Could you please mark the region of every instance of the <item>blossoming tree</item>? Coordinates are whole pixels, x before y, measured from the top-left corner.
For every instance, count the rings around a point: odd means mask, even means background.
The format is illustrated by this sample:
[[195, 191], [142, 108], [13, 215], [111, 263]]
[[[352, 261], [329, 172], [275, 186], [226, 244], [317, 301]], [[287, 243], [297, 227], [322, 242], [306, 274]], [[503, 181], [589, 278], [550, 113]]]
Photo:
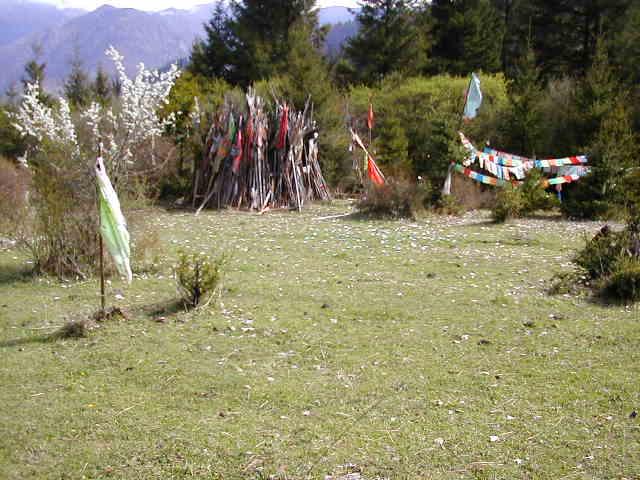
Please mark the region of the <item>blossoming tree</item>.
[[[92, 155], [101, 148], [107, 170], [116, 178], [126, 174], [133, 158], [133, 152], [137, 146], [162, 134], [167, 125], [173, 123], [173, 114], [161, 119], [159, 112], [162, 106], [166, 104], [171, 89], [181, 73], [174, 63], [166, 72], [151, 71], [147, 69], [144, 64], [140, 63], [134, 79], [128, 77], [123, 62], [123, 57], [113, 46], [105, 52], [114, 63], [121, 87], [121, 91], [117, 108], [111, 107], [105, 108], [95, 101], [77, 116], [73, 117], [67, 99], [61, 98], [57, 109], [46, 106], [39, 99], [39, 87], [37, 83], [27, 85], [19, 110], [15, 116], [15, 125], [22, 135], [34, 137], [37, 149], [44, 139], [69, 149], [79, 161], [83, 155]], [[78, 131], [81, 127], [80, 122], [84, 122], [91, 134], [84, 147], [78, 139]]]
[[62, 276], [70, 275], [85, 277], [95, 267], [97, 255], [95, 199], [96, 193], [95, 180], [91, 172], [97, 156], [102, 155], [106, 171], [121, 192], [131, 185], [132, 174], [138, 171], [146, 158], [135, 153], [161, 135], [173, 120], [173, 115], [161, 116], [162, 107], [167, 104], [169, 94], [180, 73], [174, 64], [164, 73], [149, 70], [141, 63], [134, 78], [129, 78], [124, 70], [123, 57], [111, 46], [106, 53], [114, 62], [121, 88], [120, 96], [108, 108], [94, 102], [83, 110], [73, 111], [65, 98], [61, 98], [51, 107], [40, 100], [40, 87], [36, 83], [27, 85], [18, 112], [13, 116], [14, 125], [31, 143], [29, 163], [33, 181], [28, 211], [23, 217], [30, 221], [20, 239], [32, 256], [35, 268]]

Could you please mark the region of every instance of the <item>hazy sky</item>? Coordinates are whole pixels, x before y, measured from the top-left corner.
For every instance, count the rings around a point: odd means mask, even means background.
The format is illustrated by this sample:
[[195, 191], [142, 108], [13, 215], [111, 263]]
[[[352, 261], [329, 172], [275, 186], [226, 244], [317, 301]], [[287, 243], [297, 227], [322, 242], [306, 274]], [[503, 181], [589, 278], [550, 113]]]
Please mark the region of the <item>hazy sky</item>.
[[[211, 0], [40, 0], [47, 3], [51, 3], [66, 8], [81, 8], [87, 10], [92, 10], [106, 3], [116, 7], [129, 7], [147, 11], [160, 10], [172, 7], [185, 9], [199, 4], [212, 3]], [[333, 5], [338, 5], [352, 7], [356, 5], [356, 0], [318, 0], [317, 4], [322, 7]]]

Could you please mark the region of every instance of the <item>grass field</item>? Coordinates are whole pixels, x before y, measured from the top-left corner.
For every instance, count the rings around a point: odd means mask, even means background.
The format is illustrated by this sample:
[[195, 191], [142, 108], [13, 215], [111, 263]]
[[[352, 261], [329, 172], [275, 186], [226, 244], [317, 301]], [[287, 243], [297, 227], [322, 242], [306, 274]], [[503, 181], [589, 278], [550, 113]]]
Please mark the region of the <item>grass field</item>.
[[[116, 278], [108, 289], [109, 303], [128, 310], [130, 319], [102, 323], [85, 338], [52, 341], [46, 336], [69, 320], [87, 318], [98, 306], [97, 282], [62, 283], [51, 279], [29, 277], [26, 258], [16, 250], [0, 251], [0, 479], [122, 478], [126, 479], [219, 478], [345, 478], [436, 479], [575, 479], [640, 479], [640, 418], [629, 415], [640, 408], [640, 313], [637, 307], [604, 306], [583, 297], [545, 295], [552, 274], [568, 269], [572, 254], [600, 225], [539, 219], [494, 226], [477, 212], [461, 218], [429, 217], [415, 222], [363, 221], [347, 217], [325, 218], [350, 211], [346, 202], [311, 207], [302, 213], [272, 212], [262, 216], [232, 211], [193, 214], [150, 210], [143, 213], [148, 223], [134, 232], [141, 239], [147, 231], [159, 230], [164, 253], [161, 271], [137, 276], [129, 288]], [[177, 293], [170, 273], [178, 249], [230, 254], [222, 297], [203, 311], [171, 313]]]

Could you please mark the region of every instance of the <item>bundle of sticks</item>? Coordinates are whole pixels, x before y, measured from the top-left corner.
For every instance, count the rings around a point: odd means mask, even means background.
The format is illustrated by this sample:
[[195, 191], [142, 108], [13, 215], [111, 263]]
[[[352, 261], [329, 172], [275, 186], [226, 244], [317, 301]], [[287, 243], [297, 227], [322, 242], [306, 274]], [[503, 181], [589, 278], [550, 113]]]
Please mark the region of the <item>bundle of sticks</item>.
[[301, 210], [306, 201], [331, 199], [321, 170], [318, 155], [318, 130], [314, 121], [312, 103], [308, 100], [302, 112], [295, 111], [285, 102], [275, 99], [275, 113], [269, 114], [266, 109], [264, 100], [250, 88], [246, 95], [246, 104], [242, 108], [227, 100], [213, 123], [207, 136], [203, 157], [194, 170], [192, 201], [198, 212], [205, 208], [223, 208], [227, 207], [246, 208], [261, 211], [271, 208], [293, 208]]

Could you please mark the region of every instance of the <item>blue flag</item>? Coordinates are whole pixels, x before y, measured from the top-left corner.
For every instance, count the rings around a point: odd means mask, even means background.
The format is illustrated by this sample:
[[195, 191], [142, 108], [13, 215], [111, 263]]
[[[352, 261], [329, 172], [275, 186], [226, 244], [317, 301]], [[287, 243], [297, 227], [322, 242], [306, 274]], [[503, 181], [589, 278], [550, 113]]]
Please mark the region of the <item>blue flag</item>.
[[476, 117], [478, 108], [480, 107], [483, 98], [482, 93], [480, 87], [480, 80], [476, 74], [472, 72], [472, 77], [467, 94], [465, 106], [464, 111], [464, 118], [468, 119], [472, 119]]

